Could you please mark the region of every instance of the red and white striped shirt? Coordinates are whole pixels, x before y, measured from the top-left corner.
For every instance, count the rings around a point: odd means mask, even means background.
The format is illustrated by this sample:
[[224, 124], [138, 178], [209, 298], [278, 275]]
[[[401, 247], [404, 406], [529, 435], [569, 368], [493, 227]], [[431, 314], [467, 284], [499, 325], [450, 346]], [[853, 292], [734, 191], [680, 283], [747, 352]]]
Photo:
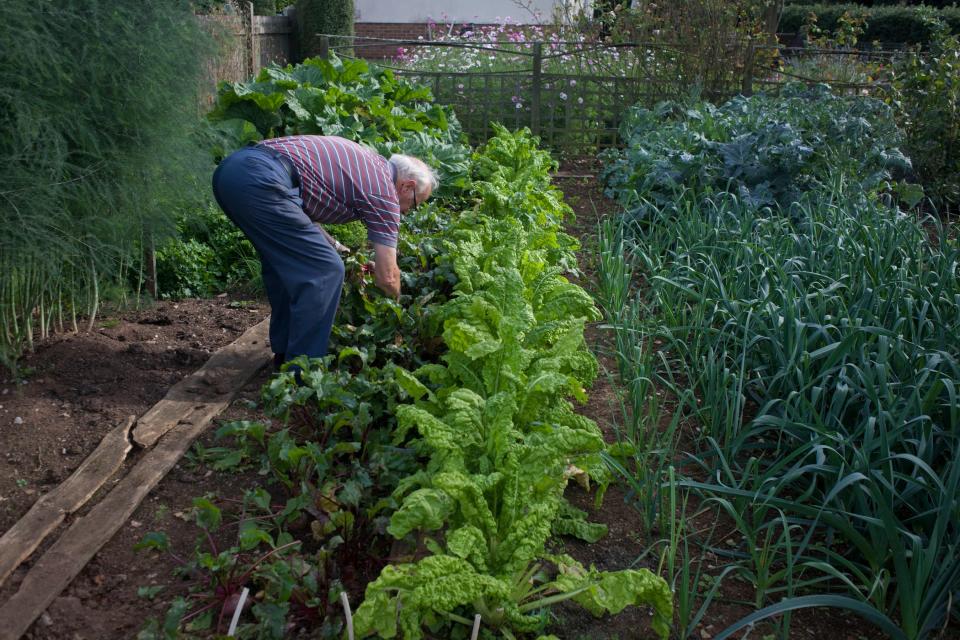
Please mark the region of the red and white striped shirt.
[[396, 248], [400, 219], [399, 203], [392, 168], [385, 159], [374, 151], [346, 139], [332, 136], [299, 135], [265, 140], [261, 143], [289, 157], [299, 172], [304, 212], [313, 220], [320, 223], [343, 223], [359, 219], [365, 224], [370, 242]]

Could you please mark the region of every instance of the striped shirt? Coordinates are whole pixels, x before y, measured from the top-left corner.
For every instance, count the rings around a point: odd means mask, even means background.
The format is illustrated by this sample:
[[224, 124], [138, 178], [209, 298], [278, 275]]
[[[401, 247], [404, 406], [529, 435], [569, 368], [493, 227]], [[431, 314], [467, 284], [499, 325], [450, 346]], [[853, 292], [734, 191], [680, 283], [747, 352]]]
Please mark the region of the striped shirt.
[[343, 138], [329, 136], [299, 135], [265, 140], [261, 143], [289, 157], [299, 172], [304, 212], [314, 221], [321, 223], [343, 223], [359, 219], [365, 224], [369, 241], [374, 243], [396, 248], [400, 219], [399, 203], [393, 176], [393, 168], [382, 156], [367, 148]]

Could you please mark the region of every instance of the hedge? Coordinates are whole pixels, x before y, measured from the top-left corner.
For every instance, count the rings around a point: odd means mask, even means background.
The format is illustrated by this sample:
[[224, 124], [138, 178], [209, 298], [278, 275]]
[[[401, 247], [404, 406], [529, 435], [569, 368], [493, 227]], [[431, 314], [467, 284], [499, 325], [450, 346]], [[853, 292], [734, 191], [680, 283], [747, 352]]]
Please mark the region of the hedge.
[[[957, 5], [957, 0], [859, 0], [852, 3], [857, 5], [869, 7], [906, 5], [907, 6], [917, 6], [924, 5], [936, 8], [943, 8]], [[833, 5], [846, 4], [852, 4], [850, 0], [822, 0], [821, 4]], [[808, 4], [807, 0], [786, 0], [785, 5], [797, 5]]]
[[[352, 36], [354, 32], [354, 0], [298, 0], [296, 6], [298, 24], [300, 31], [300, 53], [302, 58], [318, 55], [320, 48], [320, 34]], [[343, 44], [343, 42], [332, 42], [331, 44]]]
[[277, 7], [276, 0], [252, 0], [254, 7], [254, 12], [256, 15], [271, 16], [275, 15], [277, 11]]
[[[855, 4], [822, 4], [787, 5], [784, 9], [779, 26], [779, 32], [794, 34], [801, 32], [810, 12], [816, 13], [818, 19], [817, 26], [824, 31], [832, 32], [836, 27], [839, 18], [847, 11], [864, 13], [866, 17], [866, 29], [860, 40], [865, 43], [877, 41], [884, 44], [926, 44], [930, 38], [931, 28], [924, 20], [924, 11], [921, 7], [899, 6], [884, 6], [866, 7]], [[928, 11], [948, 24], [954, 33], [960, 33], [960, 7], [947, 7], [939, 10]]]

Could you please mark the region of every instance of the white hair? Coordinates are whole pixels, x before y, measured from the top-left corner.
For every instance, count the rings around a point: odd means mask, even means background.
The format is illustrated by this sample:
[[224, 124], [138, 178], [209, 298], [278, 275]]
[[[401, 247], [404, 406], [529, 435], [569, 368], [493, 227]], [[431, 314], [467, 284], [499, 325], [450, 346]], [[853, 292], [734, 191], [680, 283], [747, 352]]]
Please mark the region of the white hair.
[[393, 154], [389, 159], [390, 164], [396, 169], [397, 180], [404, 180], [413, 179], [417, 185], [416, 192], [425, 197], [428, 186], [431, 193], [439, 187], [439, 179], [437, 173], [428, 165], [416, 157], [402, 154]]

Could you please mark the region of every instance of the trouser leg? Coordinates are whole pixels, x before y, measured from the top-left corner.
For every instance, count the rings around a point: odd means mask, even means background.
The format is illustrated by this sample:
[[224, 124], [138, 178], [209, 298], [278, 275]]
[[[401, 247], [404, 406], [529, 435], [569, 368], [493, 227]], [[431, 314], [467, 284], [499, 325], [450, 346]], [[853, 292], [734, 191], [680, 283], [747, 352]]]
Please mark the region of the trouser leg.
[[286, 354], [288, 360], [299, 355], [318, 357], [325, 355], [339, 299], [344, 273], [342, 260], [303, 211], [299, 191], [291, 186], [289, 177], [275, 160], [254, 149], [243, 149], [223, 161], [214, 176], [214, 191], [220, 205], [249, 238], [260, 254], [273, 312], [285, 316], [276, 324], [280, 340], [280, 326], [287, 325]]
[[271, 263], [264, 259], [261, 254], [262, 276], [266, 292], [271, 305], [271, 313], [269, 334], [272, 351], [276, 354], [286, 354], [288, 350], [290, 315], [290, 300], [286, 293], [286, 289], [280, 276], [275, 270]]

